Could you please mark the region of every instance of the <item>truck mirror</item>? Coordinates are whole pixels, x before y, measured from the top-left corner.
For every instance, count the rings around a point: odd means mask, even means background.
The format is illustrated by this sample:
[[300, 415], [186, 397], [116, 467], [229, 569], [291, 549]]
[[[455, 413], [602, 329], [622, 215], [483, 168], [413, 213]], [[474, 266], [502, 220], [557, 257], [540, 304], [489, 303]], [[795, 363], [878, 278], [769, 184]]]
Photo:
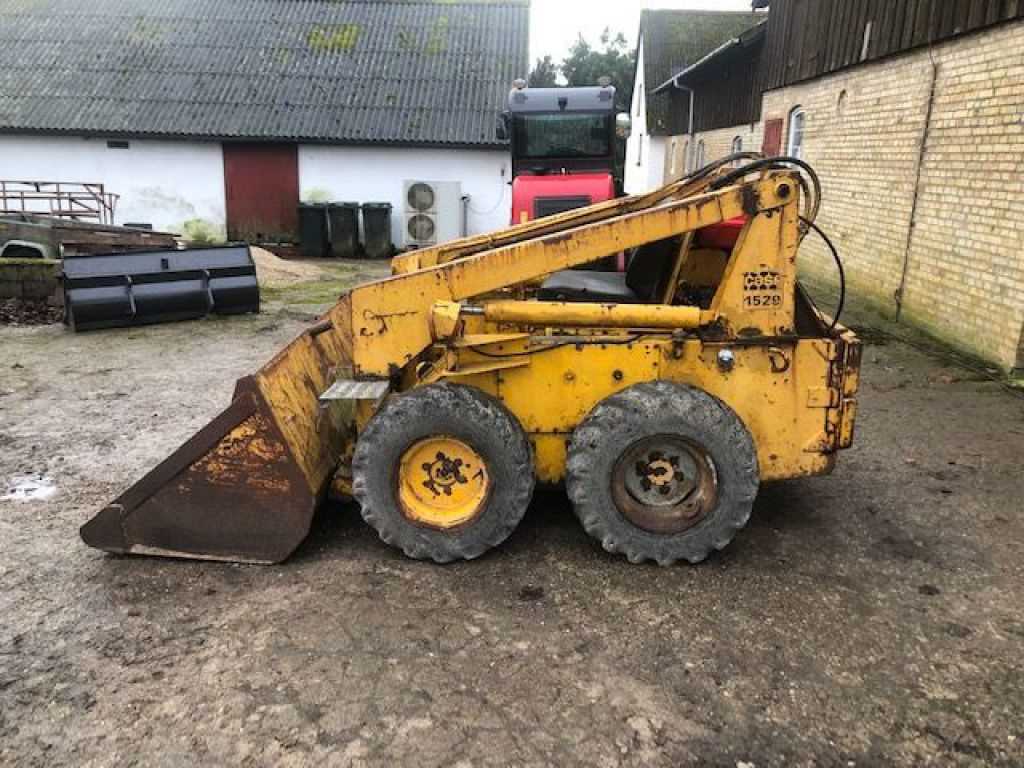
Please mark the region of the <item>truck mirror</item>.
[[496, 138], [500, 141], [508, 141], [510, 137], [509, 124], [509, 112], [504, 112], [498, 115], [496, 123]]
[[617, 134], [625, 138], [630, 136], [631, 131], [631, 122], [630, 115], [625, 112], [621, 112], [616, 115], [615, 125]]

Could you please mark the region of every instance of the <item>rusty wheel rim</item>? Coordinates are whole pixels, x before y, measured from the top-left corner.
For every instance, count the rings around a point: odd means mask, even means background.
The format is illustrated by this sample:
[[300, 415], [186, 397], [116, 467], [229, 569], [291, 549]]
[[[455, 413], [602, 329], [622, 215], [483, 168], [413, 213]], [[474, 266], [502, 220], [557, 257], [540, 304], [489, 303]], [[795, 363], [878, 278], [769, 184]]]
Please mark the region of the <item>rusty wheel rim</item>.
[[634, 442], [618, 458], [612, 474], [612, 495], [618, 509], [627, 520], [639, 528], [653, 533], [674, 534], [690, 529], [706, 517], [716, 506], [718, 495], [718, 476], [713, 462], [705, 450], [696, 444], [674, 435], [653, 435]]

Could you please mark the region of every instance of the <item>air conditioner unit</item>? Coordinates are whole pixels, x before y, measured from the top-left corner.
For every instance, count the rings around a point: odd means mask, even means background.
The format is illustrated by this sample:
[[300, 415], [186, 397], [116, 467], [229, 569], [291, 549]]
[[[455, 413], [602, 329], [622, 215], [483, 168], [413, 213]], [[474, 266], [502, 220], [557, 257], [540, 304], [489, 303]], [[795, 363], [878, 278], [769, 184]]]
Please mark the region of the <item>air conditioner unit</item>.
[[405, 180], [404, 185], [403, 247], [416, 248], [433, 246], [462, 236], [462, 206], [460, 182], [444, 182], [413, 180]]

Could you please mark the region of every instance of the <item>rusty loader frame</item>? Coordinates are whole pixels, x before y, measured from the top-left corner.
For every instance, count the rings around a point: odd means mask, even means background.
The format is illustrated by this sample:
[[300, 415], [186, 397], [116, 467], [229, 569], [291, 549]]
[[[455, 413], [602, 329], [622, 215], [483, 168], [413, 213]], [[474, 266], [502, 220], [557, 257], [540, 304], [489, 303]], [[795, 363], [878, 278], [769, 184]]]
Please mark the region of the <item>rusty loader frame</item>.
[[[721, 406], [753, 442], [755, 483], [830, 472], [838, 450], [850, 445], [856, 411], [860, 341], [813, 308], [796, 279], [796, 258], [802, 235], [801, 204], [806, 186], [797, 172], [770, 167], [722, 185], [724, 170], [676, 183], [649, 195], [615, 200], [395, 258], [392, 277], [358, 286], [256, 373], [239, 380], [229, 407], [81, 529], [85, 543], [112, 552], [271, 563], [285, 560], [306, 537], [317, 505], [329, 490], [345, 496], [372, 482], [352, 460], [370, 426], [418, 390], [468, 388], [506, 415], [528, 439], [532, 474], [542, 483], [565, 481], [573, 441], [598, 406], [639, 386], [662, 381]], [[462, 536], [479, 510], [497, 498], [501, 461], [481, 454], [454, 426], [441, 449], [421, 436], [397, 467], [381, 466], [372, 471], [393, 473], [397, 507], [423, 536]], [[538, 287], [553, 273], [654, 243], [672, 243], [673, 252], [661, 293], [651, 301], [631, 303], [539, 300]], [[703, 487], [707, 515], [727, 489], [713, 487], [730, 474], [687, 442], [680, 454], [688, 470], [668, 468], [691, 495], [685, 515], [694, 515], [693, 488]], [[724, 256], [696, 246], [694, 232], [739, 217], [748, 217], [734, 249]], [[677, 490], [658, 483], [663, 450], [637, 460], [634, 506], [653, 490], [667, 497]], [[710, 288], [709, 301], [686, 301], [686, 281]], [[434, 502], [421, 497], [423, 487], [436, 492], [448, 477], [454, 485]], [[467, 484], [458, 469], [475, 461], [485, 467]], [[426, 549], [402, 545], [410, 554], [445, 559]], [[408, 477], [423, 465], [426, 481]]]

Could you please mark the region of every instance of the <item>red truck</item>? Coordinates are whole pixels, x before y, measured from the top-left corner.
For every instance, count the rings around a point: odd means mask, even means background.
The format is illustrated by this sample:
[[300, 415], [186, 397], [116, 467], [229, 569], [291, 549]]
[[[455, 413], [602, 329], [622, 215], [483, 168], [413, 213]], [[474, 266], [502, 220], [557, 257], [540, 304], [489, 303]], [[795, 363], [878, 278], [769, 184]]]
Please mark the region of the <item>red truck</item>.
[[591, 87], [557, 88], [527, 88], [525, 81], [517, 80], [509, 95], [508, 110], [502, 117], [502, 133], [510, 140], [512, 159], [512, 223], [519, 223], [610, 199], [616, 196], [613, 174], [616, 130], [615, 88], [607, 84]]

